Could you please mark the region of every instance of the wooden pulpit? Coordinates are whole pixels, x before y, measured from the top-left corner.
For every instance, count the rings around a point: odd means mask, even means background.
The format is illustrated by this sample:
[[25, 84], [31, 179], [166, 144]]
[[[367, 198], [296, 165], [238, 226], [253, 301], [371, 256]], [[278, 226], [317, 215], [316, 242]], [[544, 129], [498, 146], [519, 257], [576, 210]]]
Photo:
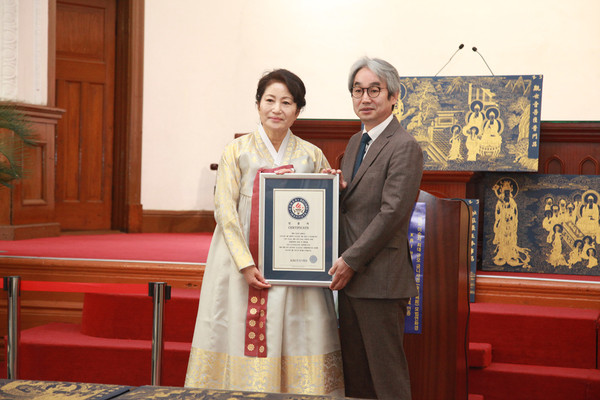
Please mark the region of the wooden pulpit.
[[425, 238], [423, 268], [423, 280], [421, 288], [421, 334], [405, 334], [404, 344], [409, 366], [413, 400], [450, 399], [467, 399], [467, 371], [469, 290], [468, 281], [469, 260], [470, 210], [464, 201], [438, 198], [422, 190], [417, 201], [426, 203]]

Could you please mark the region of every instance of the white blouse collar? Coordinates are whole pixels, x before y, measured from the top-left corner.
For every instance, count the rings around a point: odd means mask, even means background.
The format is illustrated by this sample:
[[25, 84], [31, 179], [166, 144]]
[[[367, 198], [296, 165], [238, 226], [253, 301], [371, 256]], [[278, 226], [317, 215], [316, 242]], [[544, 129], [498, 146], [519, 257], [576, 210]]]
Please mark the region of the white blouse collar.
[[278, 166], [281, 165], [284, 157], [285, 151], [287, 147], [291, 133], [291, 131], [289, 128], [280, 146], [279, 151], [276, 151], [271, 141], [267, 135], [261, 123], [259, 123], [258, 127], [258, 131], [261, 138], [265, 144], [274, 161], [274, 165]]

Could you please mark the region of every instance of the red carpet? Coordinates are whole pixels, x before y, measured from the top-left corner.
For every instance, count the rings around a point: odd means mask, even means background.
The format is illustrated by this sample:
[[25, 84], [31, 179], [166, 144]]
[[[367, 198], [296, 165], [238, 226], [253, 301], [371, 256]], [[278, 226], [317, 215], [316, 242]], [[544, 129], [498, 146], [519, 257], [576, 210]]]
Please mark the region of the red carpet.
[[191, 263], [205, 263], [211, 239], [213, 233], [153, 233], [135, 234], [115, 233], [113, 234], [85, 235], [65, 235], [57, 237], [12, 241], [0, 241], [0, 256], [85, 259], [116, 260], [128, 260], [158, 262]]
[[[151, 340], [134, 340], [97, 338], [81, 334], [77, 325], [61, 323], [52, 323], [23, 331], [21, 338], [20, 357], [20, 379], [101, 383], [121, 382], [117, 384], [139, 386], [151, 383]], [[163, 374], [161, 383], [166, 386], [183, 386], [191, 344], [178, 342], [165, 342], [163, 357]]]
[[[118, 384], [137, 386], [151, 384], [152, 299], [145, 295], [93, 294], [85, 294], [82, 325], [53, 323], [25, 330], [21, 333], [20, 358], [20, 378], [33, 380], [87, 382], [110, 384], [114, 382]], [[165, 318], [162, 386], [183, 386], [198, 305], [199, 290], [172, 288], [172, 298], [165, 303]]]
[[472, 303], [471, 307], [469, 361], [469, 393], [482, 394], [486, 400], [561, 400], [568, 399], [595, 400], [600, 399], [600, 371], [598, 367], [598, 332], [600, 317], [600, 310], [483, 303]]
[[[598, 325], [600, 310], [590, 310], [499, 304], [476, 303], [471, 305], [471, 318], [469, 356], [469, 390], [471, 399], [500, 400], [596, 400], [600, 399], [600, 371], [598, 367]], [[21, 338], [21, 372], [24, 379], [91, 382], [108, 384], [137, 385], [148, 384], [150, 379], [150, 344], [152, 315], [151, 300], [148, 296], [88, 293], [85, 298], [81, 325], [53, 323], [23, 331]], [[198, 303], [199, 290], [173, 288], [172, 299], [165, 304], [165, 347], [163, 385], [181, 386], [184, 379]]]

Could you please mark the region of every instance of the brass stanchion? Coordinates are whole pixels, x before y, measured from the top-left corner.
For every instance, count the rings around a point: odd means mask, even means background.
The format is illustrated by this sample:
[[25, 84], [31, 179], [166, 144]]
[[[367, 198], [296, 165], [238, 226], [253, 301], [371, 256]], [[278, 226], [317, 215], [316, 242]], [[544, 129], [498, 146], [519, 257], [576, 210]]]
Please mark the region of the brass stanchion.
[[149, 294], [153, 299], [153, 320], [152, 343], [152, 368], [151, 385], [156, 386], [160, 386], [162, 373], [162, 364], [164, 345], [163, 337], [164, 309], [165, 301], [170, 299], [170, 286], [163, 282], [149, 282]]
[[4, 288], [7, 292], [7, 331], [7, 378], [13, 380], [18, 379], [19, 359], [18, 354], [18, 350], [20, 339], [20, 285], [21, 281], [19, 276], [12, 276], [10, 277], [4, 277]]

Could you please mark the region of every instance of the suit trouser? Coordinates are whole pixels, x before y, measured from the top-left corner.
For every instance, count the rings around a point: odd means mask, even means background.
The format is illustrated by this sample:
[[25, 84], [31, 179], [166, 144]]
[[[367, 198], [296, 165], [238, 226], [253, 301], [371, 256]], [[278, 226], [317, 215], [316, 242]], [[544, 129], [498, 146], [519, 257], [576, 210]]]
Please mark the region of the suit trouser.
[[404, 324], [408, 299], [373, 299], [348, 297], [342, 289], [339, 293], [340, 332], [346, 395], [350, 397], [407, 400], [411, 399], [410, 381], [408, 367], [403, 346]]

